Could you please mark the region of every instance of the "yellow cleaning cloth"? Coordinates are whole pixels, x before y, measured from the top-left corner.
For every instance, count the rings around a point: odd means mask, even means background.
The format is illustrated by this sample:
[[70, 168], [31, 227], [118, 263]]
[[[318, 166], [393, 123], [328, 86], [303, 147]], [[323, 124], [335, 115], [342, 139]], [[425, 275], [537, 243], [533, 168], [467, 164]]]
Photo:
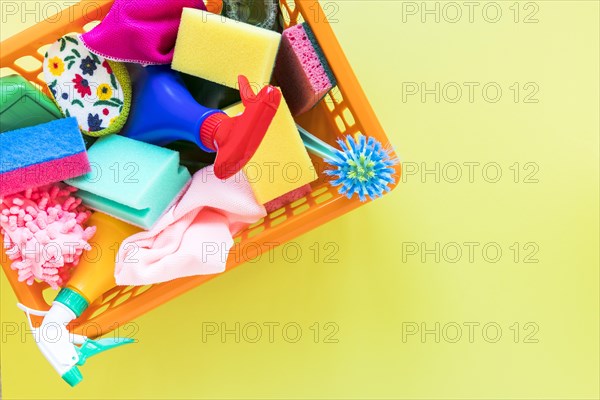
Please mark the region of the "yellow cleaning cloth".
[[199, 77], [233, 88], [237, 88], [238, 75], [245, 75], [252, 85], [266, 86], [270, 81], [279, 46], [281, 35], [275, 32], [197, 9], [184, 8], [175, 47], [172, 68], [178, 71]]
[[[256, 199], [263, 204], [316, 180], [317, 174], [296, 127], [295, 122], [283, 97], [279, 108], [265, 136], [255, 154], [244, 168], [244, 172], [254, 192]], [[240, 103], [228, 107], [223, 110], [226, 114], [233, 117], [243, 112], [244, 106]]]

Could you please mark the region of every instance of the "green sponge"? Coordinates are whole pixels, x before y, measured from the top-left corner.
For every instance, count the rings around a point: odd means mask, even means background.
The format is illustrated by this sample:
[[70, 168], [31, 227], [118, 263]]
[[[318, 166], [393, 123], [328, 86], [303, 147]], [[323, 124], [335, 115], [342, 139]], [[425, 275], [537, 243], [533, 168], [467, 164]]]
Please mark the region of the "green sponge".
[[112, 135], [99, 139], [87, 152], [93, 170], [86, 175], [66, 181], [71, 185], [79, 189], [77, 194], [85, 204], [92, 208], [146, 229], [150, 229], [155, 223], [183, 193], [191, 181], [191, 177], [187, 169], [179, 165], [179, 154], [175, 151], [116, 135]]
[[245, 75], [252, 84], [262, 86], [269, 84], [281, 38], [279, 33], [268, 30], [196, 9], [184, 8], [173, 57], [172, 69], [199, 77], [233, 88], [237, 88], [238, 75]]
[[10, 75], [0, 79], [0, 133], [37, 125], [49, 122], [62, 117], [60, 111], [52, 101], [28, 81], [20, 75]]

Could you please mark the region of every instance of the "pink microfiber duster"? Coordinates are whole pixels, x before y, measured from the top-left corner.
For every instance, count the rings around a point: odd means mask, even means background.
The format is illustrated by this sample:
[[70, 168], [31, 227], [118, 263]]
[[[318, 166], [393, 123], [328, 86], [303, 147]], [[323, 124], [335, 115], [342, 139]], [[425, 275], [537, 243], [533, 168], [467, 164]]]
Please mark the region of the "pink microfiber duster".
[[9, 258], [12, 262], [11, 268], [18, 271], [19, 281], [32, 285], [36, 279], [47, 283], [54, 289], [60, 288], [69, 278], [71, 269], [77, 265], [84, 250], [92, 249], [88, 241], [95, 233], [95, 227], [84, 228], [83, 224], [92, 213], [81, 205], [81, 200], [72, 195], [77, 189], [61, 184], [52, 184], [2, 198], [0, 206], [0, 224], [1, 232], [4, 236], [4, 247]]
[[110, 60], [124, 62], [130, 62], [144, 64], [171, 64], [174, 48], [183, 8], [194, 8], [207, 10], [202, 0], [116, 0], [108, 13], [101, 23], [89, 32], [81, 35], [81, 39], [89, 50]]

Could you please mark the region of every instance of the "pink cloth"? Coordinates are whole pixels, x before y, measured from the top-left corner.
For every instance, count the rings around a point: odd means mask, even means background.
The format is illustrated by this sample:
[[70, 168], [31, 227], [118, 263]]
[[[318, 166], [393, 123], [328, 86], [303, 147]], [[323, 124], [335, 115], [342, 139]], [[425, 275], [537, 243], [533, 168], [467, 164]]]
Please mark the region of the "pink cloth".
[[218, 274], [224, 271], [228, 253], [233, 244], [233, 236], [250, 224], [254, 223], [266, 215], [265, 207], [257, 203], [252, 190], [244, 175], [239, 173], [224, 181], [216, 178], [212, 165], [199, 171], [193, 176], [191, 185], [178, 204], [173, 207], [160, 219], [152, 230], [138, 233], [128, 238], [122, 243], [116, 263], [115, 278], [118, 285], [145, 285], [168, 281], [186, 276]]
[[207, 10], [202, 0], [116, 0], [103, 21], [96, 27], [89, 32], [81, 35], [82, 40], [88, 49], [92, 52], [114, 61], [129, 62], [144, 64], [171, 64], [173, 53], [182, 12], [184, 7], [195, 8]]

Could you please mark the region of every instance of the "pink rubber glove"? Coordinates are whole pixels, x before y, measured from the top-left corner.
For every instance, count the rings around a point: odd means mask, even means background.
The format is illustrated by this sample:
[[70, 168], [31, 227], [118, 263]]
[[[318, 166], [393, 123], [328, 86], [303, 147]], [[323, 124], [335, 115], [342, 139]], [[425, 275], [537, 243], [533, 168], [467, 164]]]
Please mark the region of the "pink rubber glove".
[[144, 65], [159, 64], [170, 64], [173, 58], [174, 48], [182, 13], [184, 7], [195, 8], [206, 10], [203, 0], [116, 0], [110, 10], [101, 23], [89, 32], [82, 34], [81, 38], [87, 48], [94, 53], [113, 61], [140, 63]]

